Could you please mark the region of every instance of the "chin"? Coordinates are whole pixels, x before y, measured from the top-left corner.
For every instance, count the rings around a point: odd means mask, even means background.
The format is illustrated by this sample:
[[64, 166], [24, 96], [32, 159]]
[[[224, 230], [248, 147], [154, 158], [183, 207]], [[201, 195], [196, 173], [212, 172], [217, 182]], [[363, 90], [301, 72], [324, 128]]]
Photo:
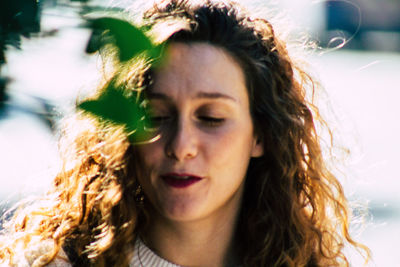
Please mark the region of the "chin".
[[166, 219], [170, 221], [182, 222], [186, 222], [199, 220], [207, 216], [201, 211], [201, 209], [199, 203], [194, 203], [190, 204], [186, 202], [187, 203], [179, 203], [175, 205], [174, 204], [170, 205], [164, 205], [158, 209], [159, 213]]

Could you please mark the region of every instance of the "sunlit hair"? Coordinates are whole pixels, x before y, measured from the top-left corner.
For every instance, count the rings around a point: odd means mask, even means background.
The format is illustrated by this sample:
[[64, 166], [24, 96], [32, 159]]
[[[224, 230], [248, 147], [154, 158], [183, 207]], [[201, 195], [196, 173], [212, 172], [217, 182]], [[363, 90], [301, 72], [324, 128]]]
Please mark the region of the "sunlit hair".
[[[252, 158], [247, 173], [244, 195], [234, 242], [239, 245], [243, 266], [348, 266], [349, 262], [343, 251], [347, 243], [364, 251], [368, 256], [368, 249], [354, 241], [349, 234], [349, 211], [341, 185], [325, 164], [316, 125], [323, 122], [316, 107], [306, 99], [307, 90], [317, 90], [317, 83], [290, 57], [284, 42], [277, 37], [271, 24], [265, 19], [252, 18], [237, 4], [224, 1], [192, 1], [167, 0], [157, 3], [144, 14], [142, 23], [155, 41], [168, 43], [179, 42], [188, 43], [203, 42], [220, 47], [238, 61], [245, 74], [252, 117], [256, 133], [264, 147], [264, 155], [259, 158]], [[54, 188], [48, 195], [47, 200], [31, 205], [19, 212], [11, 222], [13, 238], [5, 238], [0, 247], [0, 259], [12, 258], [21, 244], [27, 246], [47, 240], [54, 241], [54, 248], [36, 260], [37, 266], [42, 266], [52, 260], [62, 247], [75, 253], [81, 264], [101, 266], [126, 266], [130, 256], [129, 247], [145, 224], [145, 207], [135, 202], [135, 193], [139, 168], [134, 146], [128, 142], [122, 129], [112, 126], [99, 125], [95, 119], [78, 114], [64, 133], [65, 165], [54, 181]], [[151, 86], [153, 71], [150, 64], [126, 72], [124, 83], [128, 91]]]

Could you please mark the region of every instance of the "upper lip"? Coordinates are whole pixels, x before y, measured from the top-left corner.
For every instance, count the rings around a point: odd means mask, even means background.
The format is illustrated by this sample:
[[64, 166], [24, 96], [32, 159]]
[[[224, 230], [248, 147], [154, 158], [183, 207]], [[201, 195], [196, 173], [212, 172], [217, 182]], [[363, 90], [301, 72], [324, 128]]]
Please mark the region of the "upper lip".
[[201, 179], [204, 177], [197, 175], [185, 172], [169, 172], [161, 175], [161, 177], [172, 177], [181, 178], [188, 177], [197, 179]]

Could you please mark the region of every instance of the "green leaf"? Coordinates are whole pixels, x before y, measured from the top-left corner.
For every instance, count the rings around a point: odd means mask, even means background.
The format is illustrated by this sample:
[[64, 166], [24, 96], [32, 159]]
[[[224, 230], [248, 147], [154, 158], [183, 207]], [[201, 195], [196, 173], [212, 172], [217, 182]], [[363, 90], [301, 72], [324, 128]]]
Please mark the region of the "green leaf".
[[[89, 41], [86, 51], [90, 53], [97, 51], [104, 45], [108, 43], [113, 42], [119, 50], [119, 58], [121, 62], [129, 60], [140, 53], [147, 52], [149, 56], [154, 57], [160, 56], [160, 48], [152, 44], [151, 40], [144, 34], [142, 30], [136, 27], [127, 21], [115, 18], [107, 17], [103, 17], [90, 21], [90, 25], [93, 30], [92, 35]], [[105, 31], [112, 36], [112, 38], [105, 38], [101, 35]]]
[[[133, 142], [146, 142], [153, 138], [159, 138], [154, 135], [156, 131], [152, 128], [145, 109], [141, 104], [145, 100], [139, 97], [138, 93], [133, 92], [134, 96], [128, 97], [123, 93], [124, 90], [115, 85], [116, 77], [108, 85], [98, 99], [85, 101], [77, 107], [96, 116], [102, 121], [124, 126], [129, 138]], [[154, 45], [148, 37], [144, 34], [145, 30], [136, 27], [127, 21], [109, 17], [103, 17], [89, 21], [92, 29], [92, 34], [86, 49], [87, 53], [96, 52], [107, 44], [115, 45], [119, 51], [119, 60], [122, 62], [127, 61], [140, 54], [145, 54], [152, 60], [151, 64], [156, 65], [162, 63], [164, 48], [164, 44], [158, 45]]]
[[144, 129], [151, 128], [146, 115], [146, 111], [144, 107], [140, 106], [140, 101], [136, 101], [136, 97], [129, 97], [125, 96], [122, 90], [115, 87], [114, 83], [110, 82], [108, 86], [98, 99], [85, 101], [77, 106], [84, 111], [96, 116], [102, 121], [118, 125], [124, 126], [126, 132], [131, 139], [140, 140], [150, 138], [149, 133]]

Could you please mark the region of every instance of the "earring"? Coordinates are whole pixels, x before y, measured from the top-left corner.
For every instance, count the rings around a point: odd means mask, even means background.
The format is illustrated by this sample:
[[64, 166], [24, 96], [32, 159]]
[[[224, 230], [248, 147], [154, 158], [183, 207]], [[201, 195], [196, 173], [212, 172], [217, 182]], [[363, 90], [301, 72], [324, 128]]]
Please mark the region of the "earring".
[[144, 198], [145, 200], [144, 194], [142, 188], [143, 187], [139, 184], [138, 184], [135, 190], [135, 199], [136, 203], [140, 205], [141, 207], [144, 203]]

